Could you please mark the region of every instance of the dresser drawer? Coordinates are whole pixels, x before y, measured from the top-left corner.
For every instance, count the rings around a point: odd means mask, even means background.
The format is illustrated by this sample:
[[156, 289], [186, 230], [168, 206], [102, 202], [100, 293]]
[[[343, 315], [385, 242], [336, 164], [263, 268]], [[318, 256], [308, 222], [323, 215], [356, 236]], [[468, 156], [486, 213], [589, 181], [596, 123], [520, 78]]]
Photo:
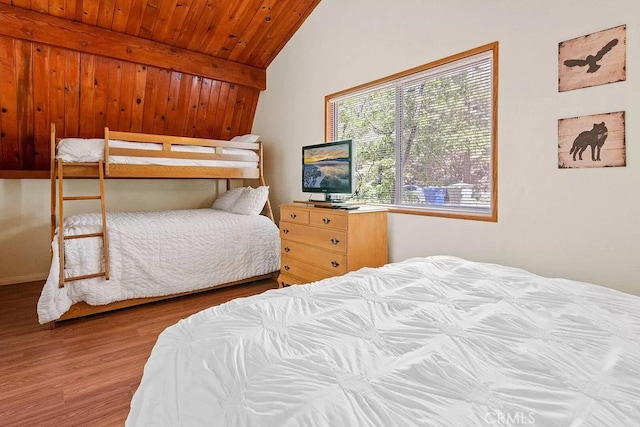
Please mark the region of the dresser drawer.
[[324, 209], [324, 211], [320, 210], [312, 211], [310, 212], [309, 223], [310, 225], [317, 226], [321, 228], [334, 228], [343, 230], [347, 230], [347, 215], [343, 213], [339, 213], [329, 209]]
[[281, 240], [281, 253], [284, 256], [298, 259], [331, 272], [334, 275], [340, 275], [347, 272], [347, 256], [343, 253], [329, 251], [302, 243], [286, 240]]
[[294, 241], [304, 243], [308, 245], [320, 247], [345, 253], [347, 246], [347, 235], [346, 231], [335, 230], [331, 229], [323, 229], [297, 224], [283, 222], [280, 225], [280, 235], [281, 239]]
[[[335, 275], [330, 272], [312, 265], [307, 262], [288, 257], [286, 255], [281, 258], [281, 274], [287, 276], [294, 276], [302, 283], [308, 283], [324, 279]], [[292, 281], [296, 281], [294, 278]]]
[[281, 207], [281, 216], [280, 220], [286, 222], [292, 223], [307, 224], [309, 223], [309, 211], [305, 209], [301, 208], [291, 207]]

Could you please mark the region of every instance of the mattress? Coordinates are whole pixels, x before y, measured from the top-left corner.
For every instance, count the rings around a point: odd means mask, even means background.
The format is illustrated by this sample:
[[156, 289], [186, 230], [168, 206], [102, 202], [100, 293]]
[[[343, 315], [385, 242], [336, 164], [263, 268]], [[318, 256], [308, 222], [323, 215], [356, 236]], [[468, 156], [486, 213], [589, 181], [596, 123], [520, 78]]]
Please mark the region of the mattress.
[[[252, 168], [258, 168], [259, 155], [254, 151], [234, 148], [223, 148], [223, 154], [248, 156], [246, 161], [189, 159], [127, 156], [109, 156], [109, 162], [116, 164], [154, 165], [181, 166], [233, 167]], [[66, 162], [97, 162], [104, 159], [104, 138], [66, 138], [59, 141], [56, 158], [60, 159]], [[161, 151], [163, 145], [154, 143], [147, 143], [113, 140], [109, 140], [109, 148], [116, 148], [139, 149]], [[215, 154], [215, 148], [211, 147], [180, 145], [175, 145], [172, 149], [177, 152]]]
[[[91, 305], [102, 305], [117, 301], [136, 298], [168, 295], [200, 289], [278, 271], [280, 259], [279, 230], [269, 218], [259, 215], [242, 215], [211, 209], [194, 209], [156, 212], [116, 212], [107, 214], [107, 226], [109, 239], [110, 279], [106, 280], [102, 277], [67, 282], [63, 288], [59, 288], [59, 264], [57, 235], [52, 244], [53, 254], [51, 268], [37, 305], [39, 322], [44, 323], [58, 319], [75, 302], [84, 301]], [[102, 238], [84, 238], [65, 241], [65, 277], [79, 276], [103, 271]], [[68, 216], [63, 222], [66, 235], [101, 232], [101, 216], [98, 212]]]
[[633, 426], [640, 420], [640, 298], [606, 288], [568, 280], [544, 278], [519, 269], [473, 262], [451, 257], [439, 256], [413, 259], [375, 269], [366, 269], [311, 284], [274, 290], [204, 310], [166, 329], [159, 337], [144, 368], [143, 379], [132, 400], [126, 426], [403, 426], [533, 425], [538, 426]]

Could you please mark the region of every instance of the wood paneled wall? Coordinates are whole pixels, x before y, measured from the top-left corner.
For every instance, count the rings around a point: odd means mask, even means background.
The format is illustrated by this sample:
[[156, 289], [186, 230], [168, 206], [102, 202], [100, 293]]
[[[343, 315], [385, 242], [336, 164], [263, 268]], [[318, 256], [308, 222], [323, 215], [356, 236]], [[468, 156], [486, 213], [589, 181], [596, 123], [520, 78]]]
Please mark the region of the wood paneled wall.
[[259, 94], [259, 89], [181, 73], [157, 67], [117, 60], [47, 45], [0, 36], [0, 170], [47, 170], [49, 166], [49, 131], [51, 122], [55, 123], [59, 136], [101, 137], [105, 126], [116, 130], [223, 139], [250, 132]]

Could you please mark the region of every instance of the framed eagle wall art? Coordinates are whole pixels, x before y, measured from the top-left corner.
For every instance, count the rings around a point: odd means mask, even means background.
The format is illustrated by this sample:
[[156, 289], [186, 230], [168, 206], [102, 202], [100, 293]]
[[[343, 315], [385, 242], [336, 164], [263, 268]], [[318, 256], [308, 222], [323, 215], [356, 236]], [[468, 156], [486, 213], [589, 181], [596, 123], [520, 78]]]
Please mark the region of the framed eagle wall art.
[[558, 83], [560, 92], [626, 80], [626, 24], [613, 28], [565, 41], [559, 43], [559, 64]]

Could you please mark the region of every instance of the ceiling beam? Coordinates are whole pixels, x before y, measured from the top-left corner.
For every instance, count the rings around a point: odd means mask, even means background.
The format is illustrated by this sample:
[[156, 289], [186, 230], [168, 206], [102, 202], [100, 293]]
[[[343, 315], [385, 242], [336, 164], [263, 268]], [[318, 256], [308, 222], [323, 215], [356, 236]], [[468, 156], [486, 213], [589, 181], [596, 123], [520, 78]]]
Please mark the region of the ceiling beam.
[[135, 63], [142, 64], [246, 86], [262, 90], [266, 89], [266, 70], [164, 44], [100, 28], [85, 24], [27, 10], [0, 3], [0, 34], [18, 39], [55, 46], [84, 53], [92, 54]]

